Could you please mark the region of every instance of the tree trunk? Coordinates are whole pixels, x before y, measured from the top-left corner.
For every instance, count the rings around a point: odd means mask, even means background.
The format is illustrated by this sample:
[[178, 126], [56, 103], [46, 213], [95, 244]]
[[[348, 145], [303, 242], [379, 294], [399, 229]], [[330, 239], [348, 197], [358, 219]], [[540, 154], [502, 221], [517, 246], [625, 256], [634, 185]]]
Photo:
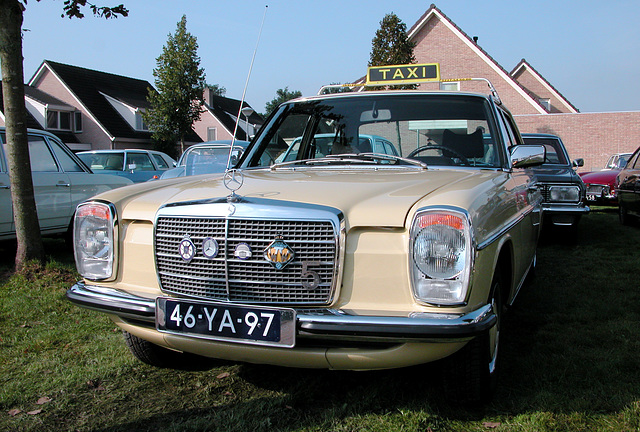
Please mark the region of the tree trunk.
[[21, 26], [23, 21], [23, 6], [16, 0], [0, 0], [0, 57], [7, 146], [7, 155], [17, 241], [17, 251], [15, 259], [16, 270], [21, 270], [26, 262], [32, 259], [43, 260], [44, 252], [36, 208], [29, 155], [25, 105]]

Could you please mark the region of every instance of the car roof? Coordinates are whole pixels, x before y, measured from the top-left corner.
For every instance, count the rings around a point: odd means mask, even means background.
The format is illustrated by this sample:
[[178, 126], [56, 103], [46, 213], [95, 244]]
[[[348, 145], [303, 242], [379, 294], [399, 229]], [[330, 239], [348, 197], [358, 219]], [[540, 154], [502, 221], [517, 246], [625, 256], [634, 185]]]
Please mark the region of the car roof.
[[305, 96], [284, 102], [284, 104], [306, 101], [333, 99], [360, 97], [382, 96], [389, 97], [405, 95], [411, 95], [416, 96], [420, 95], [425, 96], [441, 96], [443, 95], [459, 97], [469, 96], [483, 98], [487, 100], [491, 100], [491, 95], [482, 93], [453, 91], [434, 91], [412, 90], [381, 90], [379, 91], [362, 91], [326, 94], [321, 95]]
[[[44, 130], [38, 129], [28, 128], [27, 131], [30, 134], [38, 134], [43, 135], [54, 138], [60, 141], [62, 141], [61, 139], [54, 134], [50, 132]], [[6, 127], [4, 126], [0, 126], [0, 131], [5, 131]]]
[[543, 133], [521, 133], [522, 138], [528, 137], [535, 138], [533, 137], [542, 138], [555, 138], [559, 139], [560, 138], [558, 135]]

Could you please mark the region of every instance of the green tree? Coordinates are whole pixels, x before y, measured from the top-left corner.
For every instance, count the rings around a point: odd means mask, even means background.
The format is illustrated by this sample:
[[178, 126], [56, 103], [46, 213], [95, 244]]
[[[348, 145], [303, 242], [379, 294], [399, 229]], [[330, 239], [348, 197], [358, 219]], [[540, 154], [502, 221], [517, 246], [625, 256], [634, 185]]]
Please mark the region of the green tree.
[[184, 140], [186, 135], [191, 132], [193, 123], [199, 119], [203, 110], [203, 94], [205, 86], [205, 78], [204, 69], [200, 68], [200, 58], [197, 54], [198, 45], [196, 38], [186, 31], [187, 19], [185, 15], [178, 23], [175, 34], [169, 34], [167, 42], [162, 53], [156, 60], [156, 67], [153, 71], [157, 91], [149, 88], [148, 101], [152, 107], [143, 114], [144, 119], [152, 133], [155, 142], [180, 142], [181, 153], [184, 149]]
[[[27, 0], [0, 0], [0, 61], [2, 73], [2, 85], [7, 145], [7, 156], [17, 242], [17, 250], [15, 260], [16, 271], [20, 271], [28, 261], [33, 259], [43, 261], [44, 253], [35, 201], [28, 146], [24, 92], [24, 81], [21, 28]], [[82, 8], [89, 7], [95, 16], [109, 18], [128, 15], [128, 11], [122, 4], [114, 7], [100, 7], [83, 0], [65, 0], [62, 15], [71, 18], [83, 18]]]
[[301, 91], [289, 91], [287, 86], [283, 89], [278, 89], [276, 92], [276, 97], [265, 105], [265, 117], [267, 116], [274, 110], [282, 103], [295, 98], [301, 97], [302, 95]]
[[[378, 66], [410, 64], [416, 61], [413, 51], [416, 44], [408, 40], [406, 25], [394, 13], [386, 14], [380, 24], [380, 29], [377, 30], [375, 36], [372, 41], [372, 50], [370, 56], [369, 66]], [[393, 86], [390, 88], [401, 89], [411, 89], [416, 87], [414, 84], [409, 86]]]
[[207, 84], [209, 83], [205, 84], [205, 87], [209, 89], [213, 92], [214, 95], [224, 97], [226, 94], [226, 88], [217, 84]]

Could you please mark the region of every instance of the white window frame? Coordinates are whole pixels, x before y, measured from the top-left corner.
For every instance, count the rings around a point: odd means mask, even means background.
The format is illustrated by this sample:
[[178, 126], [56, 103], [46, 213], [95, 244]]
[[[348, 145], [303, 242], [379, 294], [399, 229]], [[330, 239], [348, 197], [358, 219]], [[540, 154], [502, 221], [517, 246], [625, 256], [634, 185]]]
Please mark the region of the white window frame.
[[205, 141], [213, 141], [217, 140], [217, 128], [215, 127], [208, 127], [207, 130], [207, 140]]
[[[73, 120], [72, 111], [67, 111], [51, 109], [47, 109], [45, 118], [46, 130], [69, 131], [73, 131]], [[61, 119], [60, 117], [62, 113], [69, 114], [69, 128], [61, 128]], [[49, 125], [49, 114], [52, 114], [55, 113], [55, 119], [56, 123], [54, 128]]]

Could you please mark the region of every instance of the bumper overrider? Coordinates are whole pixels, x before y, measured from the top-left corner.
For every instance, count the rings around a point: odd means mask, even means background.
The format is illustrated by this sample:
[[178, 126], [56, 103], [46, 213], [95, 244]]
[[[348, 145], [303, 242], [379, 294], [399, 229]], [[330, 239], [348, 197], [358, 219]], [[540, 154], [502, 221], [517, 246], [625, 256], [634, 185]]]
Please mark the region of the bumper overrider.
[[[464, 314], [442, 313], [416, 313], [409, 316], [386, 316], [356, 315], [345, 311], [333, 309], [304, 309], [296, 310], [296, 338], [319, 338], [331, 340], [369, 340], [395, 342], [432, 342], [463, 341], [479, 335], [496, 325], [497, 318], [491, 305], [487, 304], [473, 311]], [[153, 324], [156, 320], [156, 299], [137, 296], [117, 289], [86, 284], [81, 281], [71, 287], [66, 294], [68, 299], [79, 306], [108, 314], [112, 314], [124, 319]]]

